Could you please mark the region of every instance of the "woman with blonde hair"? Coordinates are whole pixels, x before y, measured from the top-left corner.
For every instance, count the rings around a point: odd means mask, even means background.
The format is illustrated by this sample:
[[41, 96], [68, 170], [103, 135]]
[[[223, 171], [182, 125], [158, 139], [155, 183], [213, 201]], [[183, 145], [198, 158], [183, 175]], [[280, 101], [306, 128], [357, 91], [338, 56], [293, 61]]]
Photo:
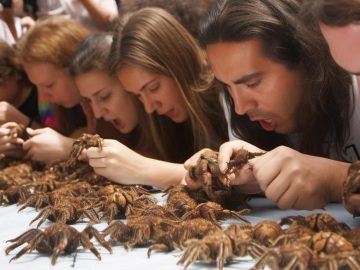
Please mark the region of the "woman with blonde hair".
[[78, 137], [82, 132], [94, 133], [96, 130], [96, 120], [93, 116], [90, 107], [86, 105], [80, 106], [81, 97], [73, 79], [70, 75], [68, 69], [72, 61], [78, 47], [90, 34], [88, 30], [78, 23], [72, 20], [60, 17], [53, 17], [38, 23], [31, 29], [26, 34], [22, 40], [18, 43], [19, 51], [19, 57], [31, 82], [36, 86], [40, 96], [41, 95], [52, 104], [56, 105], [57, 115], [59, 122], [59, 133], [53, 129], [47, 128], [34, 130], [28, 129], [28, 133], [32, 137], [23, 144], [23, 148], [27, 153], [27, 157], [37, 160], [49, 162], [54, 160], [67, 158], [72, 146], [74, 139], [71, 137]]
[[227, 140], [227, 132], [226, 123], [219, 97], [220, 86], [214, 84], [214, 77], [206, 61], [204, 53], [189, 32], [169, 13], [159, 8], [146, 8], [132, 14], [123, 24], [118, 26], [115, 32], [109, 60], [110, 71], [116, 74], [124, 90], [132, 94], [142, 102], [145, 110], [150, 116], [151, 132], [150, 136], [154, 140], [156, 149], [164, 161], [149, 159], [129, 151], [119, 144], [110, 151], [98, 151], [93, 148], [86, 150], [85, 154], [96, 171], [116, 181], [124, 183], [135, 183], [155, 185], [161, 187], [170, 185], [179, 184], [185, 173], [182, 163], [196, 151], [204, 147], [218, 148], [221, 143]]

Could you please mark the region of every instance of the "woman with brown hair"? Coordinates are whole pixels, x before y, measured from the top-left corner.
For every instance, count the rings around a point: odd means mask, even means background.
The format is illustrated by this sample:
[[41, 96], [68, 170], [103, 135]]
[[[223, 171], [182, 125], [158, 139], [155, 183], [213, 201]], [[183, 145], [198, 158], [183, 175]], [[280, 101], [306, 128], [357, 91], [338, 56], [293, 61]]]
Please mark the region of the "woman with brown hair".
[[131, 15], [125, 23], [117, 27], [115, 33], [109, 60], [110, 69], [118, 78], [124, 90], [136, 97], [143, 103], [144, 107], [150, 118], [151, 131], [149, 135], [155, 143], [156, 150], [164, 161], [146, 158], [124, 148], [120, 143], [109, 152], [91, 148], [85, 151], [90, 163], [98, 173], [123, 183], [132, 183], [153, 185], [163, 187], [180, 183], [185, 171], [182, 164], [186, 158], [203, 147], [216, 148], [227, 139], [227, 131], [225, 119], [219, 97], [219, 86], [214, 84], [213, 75], [206, 61], [205, 55], [189, 32], [169, 13], [159, 8], [145, 8]]
[[89, 34], [88, 30], [74, 21], [59, 17], [53, 17], [38, 23], [28, 31], [18, 44], [19, 54], [19, 58], [30, 80], [37, 88], [39, 95], [43, 96], [51, 103], [56, 105], [57, 114], [60, 124], [59, 129], [59, 133], [53, 129], [47, 128], [34, 130], [28, 129], [28, 133], [32, 137], [23, 144], [23, 148], [27, 153], [27, 157], [38, 160], [50, 162], [56, 159], [63, 159], [67, 157], [72, 146], [73, 139], [69, 137], [76, 137], [83, 132], [95, 132], [95, 122], [93, 116], [89, 115], [86, 117], [80, 104], [81, 98], [75, 84], [68, 71], [68, 68], [80, 43], [84, 41]]

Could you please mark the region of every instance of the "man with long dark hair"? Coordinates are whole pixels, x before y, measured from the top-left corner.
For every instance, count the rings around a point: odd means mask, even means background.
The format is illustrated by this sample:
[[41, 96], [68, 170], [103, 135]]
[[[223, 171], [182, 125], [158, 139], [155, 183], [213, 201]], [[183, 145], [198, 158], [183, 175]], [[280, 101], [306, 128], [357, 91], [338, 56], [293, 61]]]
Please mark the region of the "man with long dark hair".
[[[200, 40], [204, 46], [217, 80], [228, 88], [225, 94], [230, 115], [230, 123], [232, 132], [235, 136], [252, 144], [239, 140], [226, 143], [220, 147], [219, 162], [221, 169], [225, 171], [229, 160], [237, 149], [245, 147], [251, 150], [260, 151], [253, 145], [269, 151], [263, 155], [251, 160], [251, 169], [247, 167], [237, 172], [232, 184], [242, 186], [243, 191], [247, 191], [249, 184], [257, 185], [257, 191], [264, 191], [267, 198], [277, 203], [280, 208], [294, 208], [311, 209], [323, 206], [330, 201], [341, 201], [342, 185], [347, 173], [350, 161], [358, 159], [360, 147], [360, 137], [353, 134], [360, 134], [358, 114], [360, 107], [356, 102], [350, 76], [337, 65], [331, 57], [325, 41], [318, 32], [305, 24], [299, 14], [301, 10], [301, 1], [291, 0], [278, 0], [274, 1], [262, 0], [222, 0], [211, 6], [203, 18], [200, 28]], [[195, 184], [188, 178], [190, 186]], [[191, 165], [191, 160], [186, 165]]]

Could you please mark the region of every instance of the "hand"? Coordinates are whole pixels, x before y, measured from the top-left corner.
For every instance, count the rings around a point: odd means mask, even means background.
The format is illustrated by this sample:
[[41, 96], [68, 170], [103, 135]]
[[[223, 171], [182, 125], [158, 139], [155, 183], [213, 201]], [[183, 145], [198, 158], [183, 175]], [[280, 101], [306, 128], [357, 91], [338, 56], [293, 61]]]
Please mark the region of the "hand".
[[[253, 173], [250, 163], [244, 165], [241, 169], [237, 170], [232, 174], [228, 176], [231, 185], [236, 186], [236, 189], [242, 192], [252, 194], [262, 192], [257, 182]], [[264, 151], [251, 144], [246, 142], [242, 140], [235, 140], [224, 143], [220, 146], [219, 150], [218, 161], [219, 167], [222, 173], [226, 173], [228, 166], [228, 162], [230, 161], [237, 151], [243, 148], [251, 152], [264, 152]]]
[[0, 124], [3, 124], [7, 122], [13, 122], [20, 123], [26, 126], [29, 122], [29, 118], [12, 105], [9, 103], [5, 101], [1, 101], [0, 104]]
[[118, 183], [125, 184], [139, 184], [141, 176], [144, 172], [140, 169], [140, 165], [145, 158], [127, 147], [119, 142], [115, 140], [105, 139], [103, 142], [102, 150], [97, 148], [93, 147], [83, 150], [81, 157], [82, 161], [87, 158], [89, 162], [89, 165], [93, 167], [96, 173]]
[[27, 128], [27, 132], [31, 138], [23, 143], [23, 149], [27, 152], [25, 157], [34, 160], [41, 161], [46, 163], [50, 163], [57, 160], [64, 160], [68, 158], [71, 150], [74, 139], [66, 137], [62, 135], [56, 131], [50, 128], [45, 128], [33, 130], [34, 129]]
[[19, 158], [23, 156], [24, 154], [22, 147], [23, 140], [21, 138], [11, 137], [9, 136], [10, 128], [17, 124], [13, 122], [10, 122], [5, 124], [0, 127], [0, 154], [2, 155], [14, 157]]
[[35, 22], [33, 18], [29, 16], [26, 16], [21, 18], [21, 22], [20, 22], [23, 29], [28, 30], [35, 25], [36, 22]]
[[346, 177], [349, 164], [324, 158], [306, 155], [298, 152], [288, 147], [280, 146], [269, 152], [250, 161], [253, 173], [260, 187], [265, 193], [266, 197], [270, 200], [277, 203], [278, 207], [284, 209], [292, 208], [299, 209], [309, 209], [320, 208], [331, 201], [341, 201], [342, 182]]
[[202, 154], [207, 151], [211, 149], [208, 148], [203, 148], [205, 149], [202, 149], [196, 153], [187, 160], [185, 161], [184, 166], [184, 167], [187, 171], [187, 172], [182, 181], [182, 183], [186, 183], [190, 189], [195, 190], [199, 189], [201, 187], [201, 183], [202, 182], [198, 181], [197, 182], [192, 179], [189, 174], [189, 170], [193, 167], [196, 166], [199, 159]]

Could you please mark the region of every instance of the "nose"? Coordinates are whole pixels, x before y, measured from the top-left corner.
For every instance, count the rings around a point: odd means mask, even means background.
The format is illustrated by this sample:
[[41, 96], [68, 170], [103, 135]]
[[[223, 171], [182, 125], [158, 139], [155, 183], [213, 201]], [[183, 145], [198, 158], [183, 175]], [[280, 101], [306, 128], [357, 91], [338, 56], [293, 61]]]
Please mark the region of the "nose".
[[143, 97], [142, 95], [142, 102], [144, 106], [145, 111], [149, 114], [152, 113], [159, 107], [159, 103], [148, 97], [144, 95]]
[[104, 117], [105, 113], [105, 109], [104, 109], [100, 106], [96, 105], [93, 101], [93, 103], [91, 103], [91, 107], [93, 111], [94, 115], [95, 118], [98, 119], [102, 117]]
[[230, 95], [232, 96], [234, 102], [235, 108], [235, 112], [239, 115], [243, 115], [252, 110], [256, 108], [257, 104], [256, 100], [253, 98], [252, 94], [248, 92], [245, 90], [239, 90], [235, 89], [230, 91]]

